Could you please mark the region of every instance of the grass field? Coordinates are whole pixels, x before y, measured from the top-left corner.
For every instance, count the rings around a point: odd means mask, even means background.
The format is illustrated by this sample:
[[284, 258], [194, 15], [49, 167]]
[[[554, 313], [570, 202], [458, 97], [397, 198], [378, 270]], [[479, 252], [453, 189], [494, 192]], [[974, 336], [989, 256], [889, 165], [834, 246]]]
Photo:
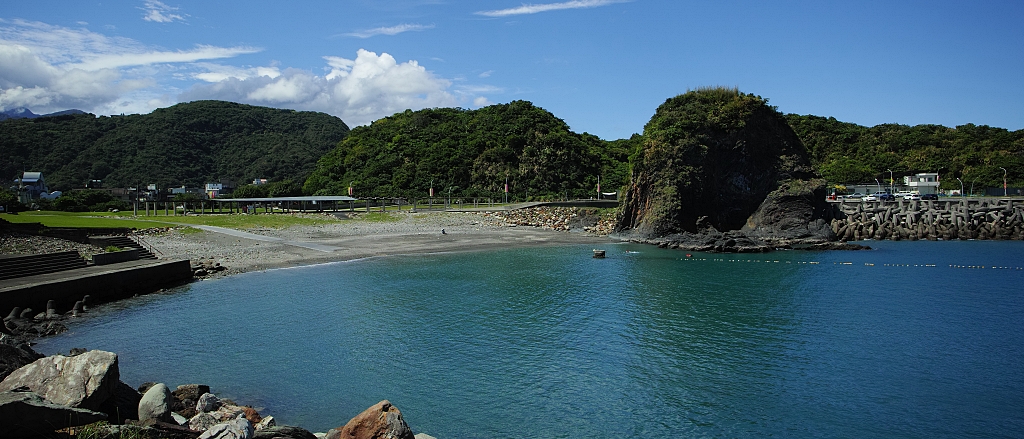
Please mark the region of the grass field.
[[178, 225], [209, 225], [236, 229], [259, 228], [284, 228], [295, 225], [314, 225], [337, 221], [329, 217], [315, 218], [286, 214], [273, 214], [251, 215], [229, 214], [206, 215], [133, 217], [130, 213], [35, 211], [29, 211], [16, 214], [0, 214], [1, 218], [13, 223], [40, 223], [48, 227], [120, 228], [126, 227], [140, 229], [159, 227], [170, 227]]

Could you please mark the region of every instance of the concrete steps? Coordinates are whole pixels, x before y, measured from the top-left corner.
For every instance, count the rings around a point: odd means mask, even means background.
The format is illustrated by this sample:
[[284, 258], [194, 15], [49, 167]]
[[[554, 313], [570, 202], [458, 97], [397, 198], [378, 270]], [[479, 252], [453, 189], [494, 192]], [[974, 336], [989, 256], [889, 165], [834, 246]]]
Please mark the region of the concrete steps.
[[149, 259], [154, 260], [159, 258], [155, 255], [144, 245], [127, 236], [111, 235], [113, 236], [90, 236], [89, 240], [91, 244], [104, 248], [110, 246], [114, 246], [122, 248], [135, 248], [140, 250], [139, 255], [139, 259]]
[[12, 279], [16, 278], [57, 272], [87, 267], [89, 263], [76, 251], [29, 255], [0, 256], [0, 280]]

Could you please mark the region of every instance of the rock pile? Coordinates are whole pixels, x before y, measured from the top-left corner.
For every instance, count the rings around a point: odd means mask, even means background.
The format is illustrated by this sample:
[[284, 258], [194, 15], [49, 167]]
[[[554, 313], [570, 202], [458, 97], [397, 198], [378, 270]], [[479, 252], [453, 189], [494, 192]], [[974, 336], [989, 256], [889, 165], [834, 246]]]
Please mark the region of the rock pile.
[[191, 261], [191, 267], [194, 277], [201, 278], [226, 270], [226, 267], [222, 266], [220, 263], [215, 261], [213, 257]]
[[[0, 381], [0, 438], [49, 437], [60, 431], [96, 438], [137, 437], [187, 439], [314, 439], [318, 438], [349, 439], [393, 438], [398, 439], [426, 439], [427, 435], [414, 435], [397, 408], [386, 400], [374, 405], [345, 424], [326, 433], [315, 434], [299, 427], [279, 425], [272, 416], [262, 416], [252, 407], [238, 405], [232, 401], [220, 398], [209, 392], [209, 386], [194, 384], [179, 386], [173, 391], [163, 383], [146, 383], [136, 390], [120, 381], [117, 357], [114, 353], [96, 350], [90, 351], [75, 349], [69, 356], [57, 355], [41, 358], [19, 368]], [[39, 356], [26, 346], [29, 357]], [[9, 335], [0, 335], [1, 342]]]
[[606, 235], [612, 232], [614, 225], [614, 219], [609, 217], [603, 217], [597, 213], [597, 209], [592, 209], [573, 207], [554, 207], [542, 206], [533, 208], [519, 209], [510, 211], [484, 212], [483, 216], [497, 220], [508, 226], [523, 226], [543, 228], [562, 231], [568, 231], [577, 230], [598, 235]]

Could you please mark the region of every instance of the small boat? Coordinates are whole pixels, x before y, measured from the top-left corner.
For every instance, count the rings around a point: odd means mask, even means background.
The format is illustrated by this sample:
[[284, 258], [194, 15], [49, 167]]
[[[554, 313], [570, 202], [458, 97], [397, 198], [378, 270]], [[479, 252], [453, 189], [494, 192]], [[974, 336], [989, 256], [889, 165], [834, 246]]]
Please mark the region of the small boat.
[[605, 250], [595, 249], [594, 248], [593, 253], [594, 251], [593, 258], [605, 258]]

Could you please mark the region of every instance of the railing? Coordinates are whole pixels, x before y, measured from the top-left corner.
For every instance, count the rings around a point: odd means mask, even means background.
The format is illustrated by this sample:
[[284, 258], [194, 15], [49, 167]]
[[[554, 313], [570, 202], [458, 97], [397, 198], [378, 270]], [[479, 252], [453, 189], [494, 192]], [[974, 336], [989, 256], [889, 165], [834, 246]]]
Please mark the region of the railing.
[[148, 250], [151, 253], [158, 254], [163, 257], [163, 253], [143, 239], [142, 236], [138, 235], [132, 232], [129, 237], [131, 239]]

